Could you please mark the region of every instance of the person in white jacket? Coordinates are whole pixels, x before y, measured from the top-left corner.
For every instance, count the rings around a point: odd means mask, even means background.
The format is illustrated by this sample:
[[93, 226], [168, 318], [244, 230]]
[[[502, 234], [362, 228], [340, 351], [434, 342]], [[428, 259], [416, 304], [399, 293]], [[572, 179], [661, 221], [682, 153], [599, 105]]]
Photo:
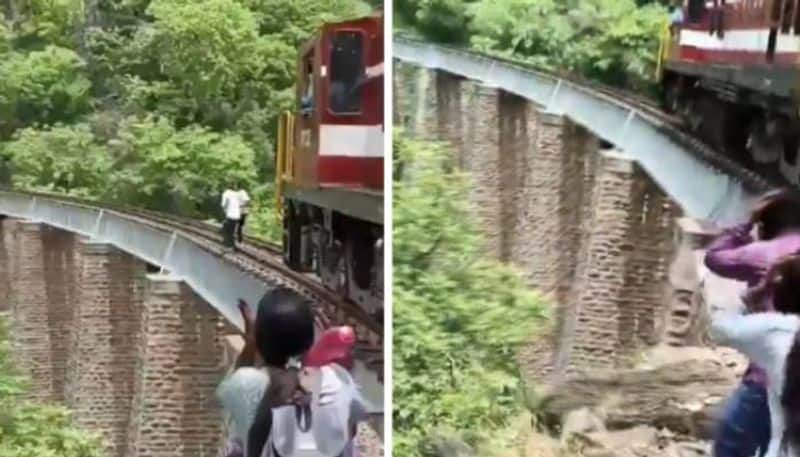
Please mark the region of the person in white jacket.
[[223, 192], [222, 196], [221, 205], [225, 215], [222, 229], [224, 242], [225, 246], [232, 249], [235, 248], [235, 234], [238, 223], [239, 224], [242, 214], [241, 207], [242, 203], [240, 195], [234, 188], [239, 186], [231, 186]]
[[800, 329], [800, 256], [793, 255], [775, 263], [760, 284], [750, 289], [744, 298], [745, 302], [752, 305], [764, 302], [765, 297], [771, 297], [775, 311], [746, 314], [728, 311], [716, 311], [712, 317], [711, 334], [718, 343], [738, 350], [767, 372], [767, 393], [771, 425], [771, 434], [768, 448], [757, 453], [766, 457], [800, 457], [800, 375], [800, 342], [798, 338]]

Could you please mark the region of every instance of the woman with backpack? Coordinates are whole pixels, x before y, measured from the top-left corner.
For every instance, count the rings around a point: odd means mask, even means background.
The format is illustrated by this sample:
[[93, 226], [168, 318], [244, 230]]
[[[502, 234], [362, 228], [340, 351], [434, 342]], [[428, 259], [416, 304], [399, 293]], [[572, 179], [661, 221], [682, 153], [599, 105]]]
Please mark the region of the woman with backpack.
[[366, 418], [367, 405], [350, 373], [338, 363], [329, 363], [320, 367], [303, 367], [299, 359], [313, 347], [315, 334], [312, 307], [308, 300], [288, 288], [280, 288], [269, 291], [259, 302], [254, 319], [247, 305], [240, 302], [245, 324], [245, 345], [237, 361], [235, 370], [219, 386], [217, 394], [230, 418], [230, 435], [225, 457], [351, 457], [355, 455], [353, 441], [357, 424]]

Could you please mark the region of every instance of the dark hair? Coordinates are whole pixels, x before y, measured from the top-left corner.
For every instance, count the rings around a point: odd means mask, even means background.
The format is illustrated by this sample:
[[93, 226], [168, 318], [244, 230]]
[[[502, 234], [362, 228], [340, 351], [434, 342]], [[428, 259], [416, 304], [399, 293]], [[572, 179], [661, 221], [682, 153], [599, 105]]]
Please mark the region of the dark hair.
[[787, 189], [780, 189], [769, 193], [763, 198], [769, 201], [756, 215], [756, 222], [762, 223], [762, 237], [767, 240], [775, 238], [790, 229], [800, 229], [800, 196], [795, 191]]
[[269, 437], [272, 426], [272, 408], [278, 405], [295, 391], [300, 383], [295, 369], [283, 370], [290, 358], [301, 355], [310, 349], [314, 341], [314, 321], [311, 303], [293, 290], [283, 287], [279, 287], [266, 293], [259, 302], [255, 322], [255, 330], [256, 346], [265, 363], [270, 369], [270, 385], [260, 401], [256, 415], [248, 434], [247, 457], [259, 457]]
[[[794, 448], [800, 448], [800, 331], [795, 336], [793, 344], [786, 358], [784, 387], [781, 393], [781, 404], [784, 410], [785, 432], [780, 446], [785, 449], [788, 445]], [[774, 286], [773, 301], [776, 311], [792, 314], [800, 314], [800, 293], [798, 293], [800, 285], [800, 257], [796, 254], [779, 261], [773, 268], [779, 277]]]

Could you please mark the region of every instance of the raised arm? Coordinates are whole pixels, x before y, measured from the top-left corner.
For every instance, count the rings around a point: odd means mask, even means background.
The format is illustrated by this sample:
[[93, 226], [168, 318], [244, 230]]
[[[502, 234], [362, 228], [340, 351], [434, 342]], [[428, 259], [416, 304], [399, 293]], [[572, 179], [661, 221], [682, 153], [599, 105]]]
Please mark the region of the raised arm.
[[747, 280], [753, 277], [762, 275], [766, 266], [766, 259], [763, 253], [764, 249], [763, 242], [757, 242], [753, 240], [749, 232], [752, 227], [751, 223], [745, 223], [727, 230], [713, 241], [707, 248], [705, 259], [705, 264], [707, 268], [716, 274], [730, 279]]

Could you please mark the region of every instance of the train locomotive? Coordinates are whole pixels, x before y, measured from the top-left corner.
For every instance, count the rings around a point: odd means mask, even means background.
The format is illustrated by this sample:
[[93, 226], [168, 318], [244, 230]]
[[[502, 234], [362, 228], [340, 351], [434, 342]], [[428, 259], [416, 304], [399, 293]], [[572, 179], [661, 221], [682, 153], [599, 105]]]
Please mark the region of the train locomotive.
[[276, 158], [276, 202], [283, 225], [283, 256], [285, 264], [293, 270], [315, 274], [328, 289], [359, 305], [381, 323], [383, 310], [383, 273], [384, 101], [383, 54], [384, 48], [383, 15], [377, 14], [369, 17], [324, 25], [300, 50], [297, 65], [296, 110], [282, 114], [279, 122]]
[[696, 131], [715, 148], [765, 176], [800, 185], [800, 161], [797, 156], [800, 140], [800, 0], [685, 0], [682, 5], [682, 21], [664, 28], [659, 56], [659, 71], [666, 110], [680, 115], [692, 130]]

